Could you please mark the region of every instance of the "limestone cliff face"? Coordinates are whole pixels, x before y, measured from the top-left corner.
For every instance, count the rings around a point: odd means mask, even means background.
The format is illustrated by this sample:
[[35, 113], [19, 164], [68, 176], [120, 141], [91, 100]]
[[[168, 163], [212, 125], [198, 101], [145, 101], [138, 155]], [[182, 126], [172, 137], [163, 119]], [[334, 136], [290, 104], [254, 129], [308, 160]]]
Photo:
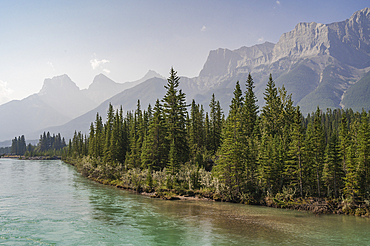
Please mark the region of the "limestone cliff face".
[[341, 62], [358, 68], [364, 68], [370, 66], [370, 8], [366, 8], [356, 12], [348, 19], [344, 21], [330, 24], [328, 25], [329, 29], [329, 37], [331, 44], [329, 51], [331, 55]]
[[314, 22], [310, 23], [300, 23], [290, 32], [283, 34], [274, 48], [271, 63], [281, 60], [288, 58], [292, 63], [304, 58], [310, 58], [320, 56], [331, 56], [341, 63], [350, 65], [359, 68], [370, 67], [370, 8], [366, 8], [356, 12], [348, 19], [344, 21], [328, 24], [319, 24]]
[[331, 57], [338, 62], [352, 66], [361, 69], [370, 66], [370, 8], [366, 8], [354, 13], [350, 18], [344, 21], [328, 24], [322, 24], [313, 22], [309, 23], [300, 23], [291, 31], [283, 34], [276, 45], [268, 42], [250, 47], [242, 47], [236, 50], [221, 49], [210, 51], [208, 58], [199, 76], [207, 76], [212, 77], [235, 73], [255, 72], [255, 68], [262, 65], [271, 70], [276, 69], [272, 64], [279, 62], [277, 69], [289, 69], [290, 65], [307, 58], [312, 58], [319, 64], [321, 69], [324, 69], [328, 62], [334, 61], [328, 57]]
[[210, 52], [206, 62], [203, 68], [200, 73], [200, 76], [221, 76], [232, 72], [236, 67], [237, 61], [242, 59], [242, 57], [238, 54], [228, 49], [223, 49], [219, 48], [219, 49], [211, 51]]
[[[256, 87], [256, 92], [259, 102], [264, 102], [262, 98], [264, 87], [270, 73], [279, 86], [285, 85], [287, 90], [292, 93], [297, 102], [306, 113], [319, 106], [324, 108], [328, 107], [332, 108], [344, 106], [341, 101], [346, 90], [362, 78], [365, 73], [370, 70], [370, 8], [366, 8], [356, 12], [348, 20], [327, 24], [314, 23], [298, 23], [292, 31], [282, 34], [277, 44], [269, 43], [268, 42], [250, 47], [242, 47], [236, 50], [220, 49], [211, 51], [198, 78], [194, 78], [198, 84], [202, 84], [204, 88], [208, 87], [214, 89], [221, 87], [231, 88], [237, 80], [241, 81], [246, 79], [248, 73], [252, 74]], [[309, 76], [310, 80], [301, 79]]]
[[242, 47], [236, 50], [222, 49], [215, 50], [210, 52], [206, 62], [199, 76], [202, 77], [208, 76], [209, 77], [221, 76], [234, 73], [238, 69], [244, 68], [249, 71], [253, 68], [259, 65], [264, 64], [269, 62], [272, 50], [274, 46], [274, 43], [265, 42], [265, 43], [252, 46], [253, 47]]
[[272, 55], [271, 63], [275, 62], [281, 59], [288, 58], [292, 61], [296, 61], [304, 57], [314, 57], [320, 55], [328, 55], [329, 53], [328, 49], [330, 46], [329, 35], [328, 37], [329, 30], [328, 26], [323, 24], [313, 23], [300, 23], [296, 25], [295, 29], [287, 33], [284, 33], [280, 38], [279, 42], [275, 46], [273, 50]]

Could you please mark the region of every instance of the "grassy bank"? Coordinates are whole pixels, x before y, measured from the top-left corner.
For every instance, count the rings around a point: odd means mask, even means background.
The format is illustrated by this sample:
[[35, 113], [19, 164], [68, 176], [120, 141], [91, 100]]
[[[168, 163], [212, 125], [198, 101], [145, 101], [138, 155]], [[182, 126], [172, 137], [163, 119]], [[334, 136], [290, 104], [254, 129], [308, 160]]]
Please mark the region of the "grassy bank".
[[213, 178], [211, 173], [198, 167], [189, 165], [184, 167], [178, 174], [174, 175], [167, 173], [165, 169], [161, 171], [152, 171], [136, 169], [128, 169], [120, 164], [114, 167], [105, 164], [98, 159], [94, 159], [87, 157], [81, 158], [68, 158], [63, 161], [74, 166], [82, 175], [94, 181], [105, 185], [109, 185], [128, 190], [154, 198], [159, 198], [169, 200], [205, 200], [227, 202], [255, 205], [259, 205], [276, 208], [291, 209], [302, 211], [309, 211], [315, 214], [341, 214], [365, 217], [370, 217], [370, 201], [359, 202], [341, 198], [317, 198], [313, 197], [301, 198], [295, 197], [295, 192], [291, 189], [283, 189], [282, 192], [273, 196], [268, 193], [264, 196], [258, 196], [258, 194], [243, 194], [236, 199], [230, 199], [230, 195], [225, 192], [227, 190], [217, 179]]

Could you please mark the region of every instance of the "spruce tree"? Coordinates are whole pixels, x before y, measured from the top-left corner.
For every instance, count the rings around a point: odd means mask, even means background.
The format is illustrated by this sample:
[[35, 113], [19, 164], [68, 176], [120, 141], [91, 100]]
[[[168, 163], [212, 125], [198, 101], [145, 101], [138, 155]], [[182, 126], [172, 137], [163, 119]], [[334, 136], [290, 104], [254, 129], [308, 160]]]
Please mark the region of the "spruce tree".
[[89, 139], [89, 148], [88, 152], [89, 156], [93, 157], [97, 157], [95, 155], [96, 151], [95, 136], [95, 130], [94, 125], [92, 122], [90, 126]]
[[165, 117], [166, 126], [167, 130], [167, 140], [170, 144], [170, 154], [171, 152], [169, 163], [168, 161], [169, 169], [173, 174], [177, 172], [177, 168], [179, 167], [181, 163], [185, 163], [188, 159], [188, 145], [186, 135], [186, 120], [187, 106], [185, 102], [185, 94], [180, 90], [178, 90], [179, 82], [180, 79], [177, 75], [177, 73], [172, 67], [170, 71], [170, 76], [167, 80], [167, 84], [165, 85], [165, 89], [167, 90], [166, 94], [162, 100], [163, 102], [163, 109]]
[[166, 133], [165, 122], [163, 116], [162, 107], [159, 100], [157, 99], [154, 109], [153, 117], [151, 118], [149, 126], [148, 133], [145, 138], [143, 145], [141, 156], [141, 164], [142, 168], [146, 168], [157, 171], [162, 170], [166, 166], [168, 153], [168, 145], [166, 139]]
[[218, 153], [219, 159], [216, 161], [215, 174], [224, 185], [225, 185], [227, 194], [231, 200], [238, 199], [242, 192], [245, 185], [245, 180], [244, 176], [245, 170], [245, 148], [243, 139], [242, 118], [242, 114], [243, 100], [241, 88], [238, 81], [234, 90], [234, 95], [230, 107], [229, 115], [226, 121], [223, 133], [223, 142]]
[[[207, 130], [209, 129], [209, 134], [207, 140], [209, 140], [209, 143], [207, 149], [210, 150], [212, 155], [216, 153], [217, 149], [219, 148], [221, 144], [222, 124], [222, 110], [219, 101], [216, 100], [214, 94], [212, 94], [211, 100], [209, 106], [210, 107], [209, 122]], [[206, 119], [207, 117], [209, 115], [206, 115]]]
[[357, 138], [357, 162], [359, 172], [360, 184], [360, 192], [363, 198], [370, 198], [370, 144], [369, 119], [367, 113], [363, 110], [361, 114], [361, 122], [358, 129]]
[[316, 109], [314, 121], [312, 126], [313, 128], [313, 135], [311, 141], [312, 141], [313, 151], [313, 161], [314, 167], [316, 174], [317, 190], [317, 194], [319, 198], [321, 195], [321, 184], [322, 174], [324, 162], [324, 154], [326, 145], [325, 141], [324, 130], [321, 121], [321, 112], [318, 106]]
[[262, 119], [263, 129], [267, 134], [271, 134], [273, 136], [281, 132], [281, 102], [279, 97], [278, 96], [278, 91], [276, 87], [275, 88], [275, 83], [272, 79], [272, 75], [270, 74], [269, 80], [266, 87], [264, 94], [265, 106], [263, 106], [261, 115]]
[[248, 78], [246, 82], [246, 88], [244, 105], [243, 109], [244, 127], [244, 128], [246, 132], [246, 136], [251, 137], [253, 134], [254, 129], [256, 124], [258, 111], [257, 98], [254, 93], [254, 88], [255, 88], [253, 80], [251, 75], [249, 72]]
[[289, 143], [288, 156], [286, 163], [285, 170], [285, 174], [290, 180], [292, 186], [298, 186], [299, 188], [300, 196], [303, 197], [303, 153], [304, 149], [303, 145], [304, 139], [302, 124], [302, 117], [299, 106], [297, 106], [295, 114], [294, 121], [290, 128], [291, 136], [291, 142]]
[[258, 109], [257, 100], [254, 91], [255, 86], [252, 77], [249, 72], [248, 78], [246, 82], [246, 90], [244, 99], [244, 103], [242, 111], [242, 124], [243, 134], [242, 139], [244, 148], [245, 156], [245, 163], [247, 183], [248, 189], [255, 189], [255, 176], [257, 169], [257, 160], [258, 154], [257, 143], [258, 141], [255, 130], [257, 126]]
[[339, 195], [339, 190], [342, 186], [342, 180], [344, 177], [344, 175], [340, 158], [340, 152], [337, 134], [334, 132], [330, 137], [329, 143], [327, 144], [325, 156], [325, 164], [323, 176], [328, 188], [328, 192], [327, 197], [331, 192], [333, 195], [336, 199]]
[[114, 121], [114, 112], [113, 107], [110, 103], [109, 106], [107, 116], [107, 120], [105, 124], [104, 131], [105, 133], [104, 150], [103, 158], [104, 162], [108, 163], [112, 161], [113, 161], [113, 155], [111, 147], [111, 142], [113, 125]]
[[133, 118], [131, 123], [130, 124], [130, 148], [129, 152], [126, 156], [126, 160], [125, 162], [129, 168], [136, 168], [141, 166], [141, 152], [142, 144], [144, 137], [144, 124], [143, 115], [141, 109], [140, 102], [138, 99], [137, 108], [135, 111], [134, 118]]

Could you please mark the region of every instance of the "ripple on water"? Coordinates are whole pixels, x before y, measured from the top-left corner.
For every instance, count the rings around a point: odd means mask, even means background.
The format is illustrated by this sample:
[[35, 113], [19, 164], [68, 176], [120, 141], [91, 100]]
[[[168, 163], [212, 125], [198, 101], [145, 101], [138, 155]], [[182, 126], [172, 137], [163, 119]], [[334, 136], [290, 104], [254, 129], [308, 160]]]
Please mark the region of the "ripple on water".
[[370, 219], [343, 216], [315, 216], [310, 213], [245, 205], [198, 201], [166, 201], [158, 199], [152, 199], [98, 184], [86, 179], [76, 172], [75, 168], [60, 161], [24, 161], [0, 159], [0, 235], [0, 244], [11, 245], [290, 245], [308, 245], [321, 244], [334, 245], [349, 244], [353, 245], [370, 244], [368, 231]]

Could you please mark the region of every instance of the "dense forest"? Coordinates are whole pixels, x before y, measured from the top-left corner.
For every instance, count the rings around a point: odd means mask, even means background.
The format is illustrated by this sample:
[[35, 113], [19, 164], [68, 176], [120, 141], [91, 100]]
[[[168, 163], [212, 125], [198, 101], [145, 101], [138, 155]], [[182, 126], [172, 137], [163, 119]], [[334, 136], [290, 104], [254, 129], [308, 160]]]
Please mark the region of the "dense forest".
[[146, 110], [142, 110], [139, 100], [135, 111], [126, 113], [124, 118], [122, 108], [116, 110], [110, 104], [106, 123], [97, 113], [95, 122], [91, 123], [89, 137], [77, 132], [64, 151], [64, 159], [68, 162], [76, 165], [83, 174], [97, 180], [102, 180], [128, 188], [150, 192], [173, 192], [179, 194], [193, 194], [195, 191], [216, 200], [250, 203], [256, 203], [266, 197], [289, 199], [312, 197], [338, 199], [354, 202], [369, 203], [370, 179], [370, 149], [369, 114], [363, 110], [360, 114], [351, 110], [329, 109], [324, 113], [319, 107], [311, 116], [303, 117], [298, 106], [294, 107], [291, 97], [285, 89], [276, 87], [271, 74], [264, 93], [265, 104], [262, 108], [258, 108], [251, 74], [246, 80], [244, 94], [238, 81], [236, 84], [226, 120], [219, 103], [213, 95], [210, 101], [210, 112], [204, 112], [203, 107], [194, 101], [187, 106], [184, 92], [178, 89], [180, 79], [172, 68], [165, 88], [167, 92], [161, 100], [157, 99], [152, 109], [150, 104]]
[[16, 155], [29, 157], [40, 156], [59, 156], [63, 153], [63, 148], [66, 147], [65, 139], [61, 137], [60, 133], [51, 135], [50, 132], [44, 132], [41, 136], [40, 134], [39, 142], [36, 146], [29, 143], [27, 146], [26, 140], [24, 135], [16, 137], [12, 140], [12, 145], [9, 147], [4, 147], [0, 148], [0, 155], [6, 154], [9, 155]]

